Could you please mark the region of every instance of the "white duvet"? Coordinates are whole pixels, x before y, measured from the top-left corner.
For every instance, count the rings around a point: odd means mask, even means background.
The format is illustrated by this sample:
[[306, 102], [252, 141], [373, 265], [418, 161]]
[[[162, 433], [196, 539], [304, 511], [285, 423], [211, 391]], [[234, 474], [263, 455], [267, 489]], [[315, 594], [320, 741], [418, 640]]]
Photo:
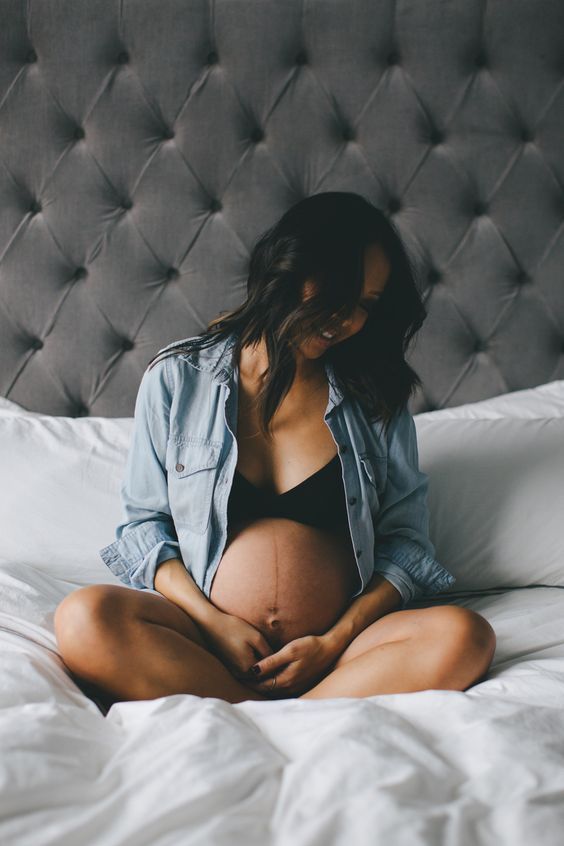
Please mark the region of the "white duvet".
[[[73, 466], [71, 435], [76, 437], [78, 454], [87, 454], [85, 473], [71, 474], [95, 498], [83, 503], [69, 481], [75, 511], [61, 519], [69, 552], [58, 557], [63, 528], [52, 544], [42, 524], [27, 537], [14, 509], [2, 524], [5, 556], [0, 563], [0, 845], [37, 846], [212, 844], [269, 846], [459, 845], [558, 846], [564, 841], [564, 581], [558, 586], [554, 538], [546, 539], [553, 558], [543, 577], [555, 579], [552, 586], [523, 587], [525, 567], [517, 561], [515, 583], [510, 586], [506, 560], [491, 559], [501, 587], [454, 592], [409, 606], [456, 603], [476, 610], [489, 620], [498, 635], [495, 657], [486, 679], [465, 692], [432, 690], [359, 699], [251, 701], [236, 704], [184, 694], [147, 701], [115, 703], [105, 717], [71, 680], [57, 652], [53, 628], [53, 611], [66, 593], [88, 582], [116, 581], [91, 552], [102, 546], [116, 514], [120, 467], [110, 479], [100, 470], [120, 439], [103, 427], [121, 426], [125, 443], [131, 421], [93, 422], [85, 437], [83, 420], [64, 431], [65, 462]], [[4, 400], [0, 407], [0, 443], [13, 438], [2, 459], [5, 467], [16, 467], [18, 450], [47, 464], [46, 445], [66, 420], [26, 414]], [[535, 419], [564, 416], [564, 383], [555, 383], [526, 397], [515, 396], [509, 414], [528, 423], [513, 437], [529, 439]], [[429, 415], [420, 415], [420, 454], [433, 479], [436, 443], [431, 437]], [[438, 545], [455, 542], [442, 534], [438, 490], [431, 495]], [[472, 582], [463, 556], [453, 562], [465, 587]], [[76, 557], [73, 531], [87, 539], [83, 560]], [[47, 471], [50, 497], [60, 488], [55, 467]], [[523, 554], [542, 558], [544, 537]], [[28, 501], [43, 495], [46, 513], [53, 505], [36, 486]], [[496, 417], [494, 399], [479, 419]], [[488, 526], [491, 550], [499, 550], [499, 540]], [[460, 409], [460, 421], [473, 419], [469, 407]], [[88, 511], [88, 524], [81, 525], [82, 506]], [[92, 501], [97, 503], [99, 519], [93, 521]], [[550, 437], [558, 437], [559, 429], [550, 426]]]

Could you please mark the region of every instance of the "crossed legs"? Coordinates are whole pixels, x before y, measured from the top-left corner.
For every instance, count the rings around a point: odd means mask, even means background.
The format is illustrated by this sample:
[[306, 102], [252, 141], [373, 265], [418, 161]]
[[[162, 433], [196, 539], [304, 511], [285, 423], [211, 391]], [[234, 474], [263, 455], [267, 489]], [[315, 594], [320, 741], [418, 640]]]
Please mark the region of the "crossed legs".
[[[235, 678], [220, 660], [209, 651], [197, 625], [184, 611], [164, 597], [115, 585], [93, 585], [75, 590], [59, 604], [55, 616], [55, 630], [60, 653], [68, 669], [93, 689], [100, 691], [111, 701], [147, 699], [179, 693], [218, 698], [234, 703], [246, 700], [266, 700], [274, 697], [262, 695]], [[467, 689], [486, 673], [495, 652], [495, 634], [489, 623], [476, 612], [452, 605], [392, 612], [369, 626], [352, 641], [322, 680], [299, 698], [363, 697], [384, 693], [406, 692], [427, 689]]]

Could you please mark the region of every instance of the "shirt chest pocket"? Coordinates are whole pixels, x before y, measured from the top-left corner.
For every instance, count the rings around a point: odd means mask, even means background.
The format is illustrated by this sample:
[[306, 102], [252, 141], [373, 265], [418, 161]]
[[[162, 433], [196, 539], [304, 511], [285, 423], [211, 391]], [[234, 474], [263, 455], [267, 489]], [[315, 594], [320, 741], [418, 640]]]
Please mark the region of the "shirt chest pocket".
[[192, 531], [201, 534], [206, 531], [211, 514], [213, 494], [221, 448], [220, 442], [197, 438], [187, 440], [176, 441], [172, 439], [167, 443], [166, 464], [168, 479], [169, 501], [173, 518], [176, 525], [184, 525]]

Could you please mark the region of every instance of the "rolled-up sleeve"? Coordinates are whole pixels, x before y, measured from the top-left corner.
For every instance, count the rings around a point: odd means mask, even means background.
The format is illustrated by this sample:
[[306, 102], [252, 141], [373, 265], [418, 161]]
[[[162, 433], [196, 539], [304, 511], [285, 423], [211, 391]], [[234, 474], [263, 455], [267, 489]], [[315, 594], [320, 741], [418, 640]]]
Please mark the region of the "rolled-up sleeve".
[[116, 529], [116, 540], [99, 550], [99, 555], [112, 572], [128, 586], [143, 589], [153, 589], [156, 570], [163, 561], [173, 557], [181, 559], [180, 548], [169, 504], [165, 460], [169, 429], [171, 393], [167, 377], [168, 359], [163, 359], [143, 374], [135, 403], [133, 431], [120, 492], [123, 514], [122, 520]]
[[375, 571], [389, 580], [401, 592], [404, 607], [407, 602], [425, 595], [437, 593], [453, 584], [456, 578], [435, 559], [435, 549], [429, 537], [429, 515], [427, 503], [428, 476], [420, 470], [415, 423], [407, 407], [403, 407], [394, 417], [388, 431], [387, 477], [380, 508], [374, 521], [375, 537]]

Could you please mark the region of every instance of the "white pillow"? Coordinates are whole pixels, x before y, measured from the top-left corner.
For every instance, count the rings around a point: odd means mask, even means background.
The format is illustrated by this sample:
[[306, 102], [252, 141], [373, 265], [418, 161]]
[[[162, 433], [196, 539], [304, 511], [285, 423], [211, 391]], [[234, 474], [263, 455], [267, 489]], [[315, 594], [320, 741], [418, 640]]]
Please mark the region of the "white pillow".
[[535, 418], [564, 417], [564, 380], [546, 383], [534, 388], [506, 393], [481, 401], [414, 415], [415, 419], [429, 420], [437, 420], [467, 418], [477, 419], [506, 417]]
[[437, 560], [458, 579], [445, 593], [538, 584], [564, 586], [564, 418], [540, 419], [521, 419], [517, 418], [424, 420], [420, 415], [415, 418], [418, 441], [420, 467], [429, 477], [428, 502], [430, 514], [430, 536], [435, 546]]
[[[564, 585], [564, 534], [560, 529], [564, 507], [564, 417], [552, 419], [437, 419], [436, 413], [415, 415], [421, 468], [429, 475], [430, 532], [439, 560], [458, 580], [447, 592], [535, 584]], [[115, 539], [115, 529], [121, 518], [120, 491], [134, 418], [60, 417], [29, 412], [5, 399], [0, 405], [0, 465], [3, 470], [3, 484], [0, 488], [1, 558], [15, 563], [30, 564], [76, 584], [107, 582], [121, 584], [101, 560], [97, 551]]]
[[16, 414], [19, 415], [32, 415], [37, 413], [29, 411], [18, 404], [4, 397], [0, 397], [0, 415]]
[[[512, 417], [537, 418], [560, 417], [564, 416], [564, 379], [543, 384], [534, 388], [505, 393], [485, 400], [444, 409], [413, 415], [417, 419], [424, 419], [485, 418]], [[36, 412], [29, 411], [12, 401], [0, 396], [0, 414], [14, 414], [37, 415]]]
[[115, 529], [121, 518], [120, 488], [124, 473], [126, 456], [132, 432], [133, 418], [75, 418], [16, 411], [5, 405], [0, 416], [0, 465], [2, 469], [2, 484], [0, 488], [0, 558], [8, 562], [30, 565], [76, 584], [107, 582], [121, 584], [98, 555], [98, 550], [115, 539]]

